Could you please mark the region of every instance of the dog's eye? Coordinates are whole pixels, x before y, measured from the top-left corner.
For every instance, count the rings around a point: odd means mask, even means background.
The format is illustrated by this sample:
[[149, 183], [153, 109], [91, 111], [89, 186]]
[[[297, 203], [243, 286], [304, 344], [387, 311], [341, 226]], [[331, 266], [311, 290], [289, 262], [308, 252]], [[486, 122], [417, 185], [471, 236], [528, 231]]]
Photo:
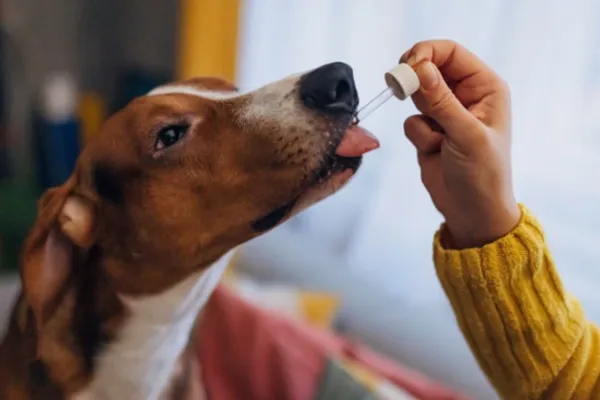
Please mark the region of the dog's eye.
[[169, 147], [173, 145], [183, 137], [187, 133], [189, 126], [187, 125], [173, 125], [164, 128], [159, 132], [157, 136], [157, 140], [155, 146], [155, 150], [160, 150]]

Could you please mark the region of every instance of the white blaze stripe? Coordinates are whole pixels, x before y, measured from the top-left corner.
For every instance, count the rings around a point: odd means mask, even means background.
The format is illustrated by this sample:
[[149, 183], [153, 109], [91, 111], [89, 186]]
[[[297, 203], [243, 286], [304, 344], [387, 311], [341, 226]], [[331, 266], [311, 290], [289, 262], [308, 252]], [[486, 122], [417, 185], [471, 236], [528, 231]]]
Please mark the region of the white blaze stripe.
[[229, 99], [241, 96], [236, 92], [225, 92], [205, 90], [198, 89], [192, 86], [186, 85], [168, 85], [156, 88], [150, 91], [146, 96], [151, 96], [173, 94], [184, 94], [209, 99], [219, 100], [224, 99]]

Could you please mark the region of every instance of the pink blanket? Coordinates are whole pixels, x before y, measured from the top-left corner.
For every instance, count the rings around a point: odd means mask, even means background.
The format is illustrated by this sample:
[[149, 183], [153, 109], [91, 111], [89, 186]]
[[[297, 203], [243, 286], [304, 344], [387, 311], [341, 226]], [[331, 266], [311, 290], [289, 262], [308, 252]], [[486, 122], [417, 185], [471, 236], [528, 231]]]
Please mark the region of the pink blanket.
[[227, 400], [314, 400], [320, 384], [327, 360], [333, 358], [349, 359], [360, 364], [419, 399], [430, 400], [464, 400], [465, 397], [419, 374], [382, 357], [362, 346], [348, 341], [331, 333], [314, 329], [291, 320], [285, 317], [267, 312], [243, 300], [221, 285], [213, 295], [206, 308], [200, 332], [200, 355], [205, 387], [210, 399]]

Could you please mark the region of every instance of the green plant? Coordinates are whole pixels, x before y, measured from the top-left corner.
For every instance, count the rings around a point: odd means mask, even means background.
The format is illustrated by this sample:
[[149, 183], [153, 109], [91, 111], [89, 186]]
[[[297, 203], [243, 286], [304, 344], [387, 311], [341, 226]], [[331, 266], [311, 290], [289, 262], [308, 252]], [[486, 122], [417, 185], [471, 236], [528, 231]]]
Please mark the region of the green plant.
[[0, 256], [0, 269], [15, 270], [18, 265], [18, 260], [21, 244], [34, 220], [36, 215], [36, 200], [37, 196], [34, 190], [30, 187], [23, 185], [17, 185], [0, 182], [0, 247], [1, 251]]

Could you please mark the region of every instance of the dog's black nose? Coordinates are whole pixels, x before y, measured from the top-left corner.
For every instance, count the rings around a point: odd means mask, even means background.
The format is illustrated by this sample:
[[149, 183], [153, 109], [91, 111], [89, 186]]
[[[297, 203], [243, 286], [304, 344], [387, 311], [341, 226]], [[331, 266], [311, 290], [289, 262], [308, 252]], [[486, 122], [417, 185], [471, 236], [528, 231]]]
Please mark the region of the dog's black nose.
[[358, 96], [353, 76], [353, 69], [348, 65], [341, 62], [334, 62], [320, 67], [306, 74], [300, 81], [300, 94], [302, 101], [307, 107], [331, 114], [344, 113], [353, 113], [358, 105]]

